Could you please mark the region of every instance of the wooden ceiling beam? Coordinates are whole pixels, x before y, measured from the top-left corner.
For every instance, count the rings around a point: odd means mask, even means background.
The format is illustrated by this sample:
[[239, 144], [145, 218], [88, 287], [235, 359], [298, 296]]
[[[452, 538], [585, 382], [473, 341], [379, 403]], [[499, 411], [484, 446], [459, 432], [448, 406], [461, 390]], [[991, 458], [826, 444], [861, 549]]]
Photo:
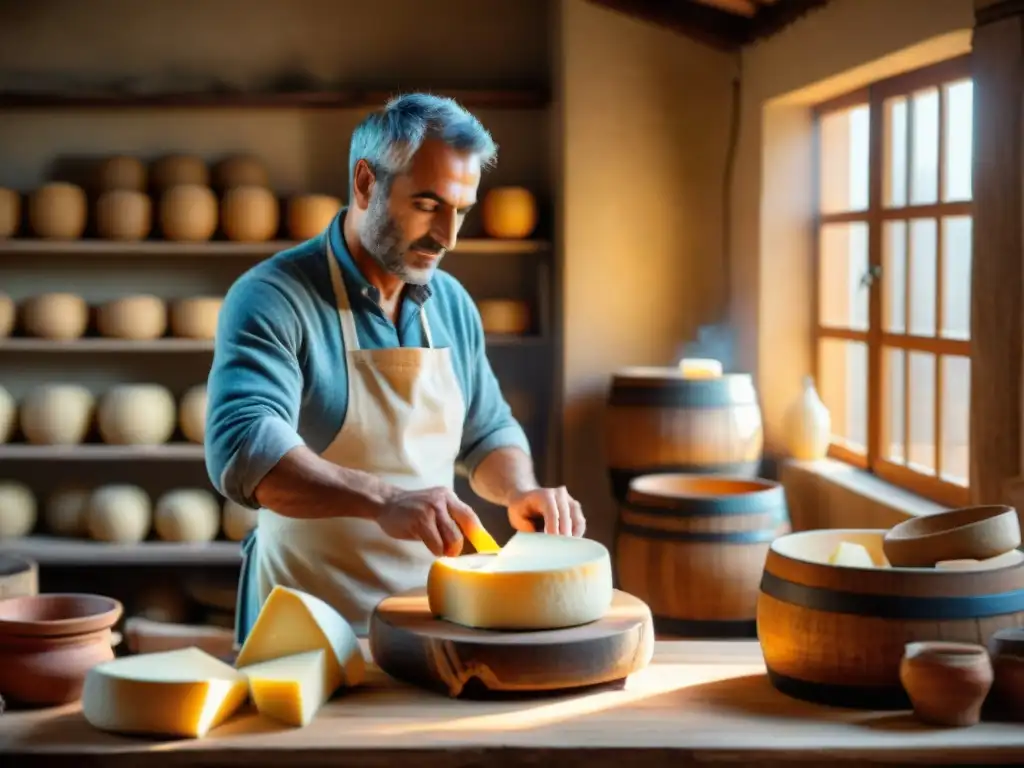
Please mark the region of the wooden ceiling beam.
[[753, 18], [759, 9], [754, 0], [694, 0], [694, 2], [741, 16], [749, 18]]

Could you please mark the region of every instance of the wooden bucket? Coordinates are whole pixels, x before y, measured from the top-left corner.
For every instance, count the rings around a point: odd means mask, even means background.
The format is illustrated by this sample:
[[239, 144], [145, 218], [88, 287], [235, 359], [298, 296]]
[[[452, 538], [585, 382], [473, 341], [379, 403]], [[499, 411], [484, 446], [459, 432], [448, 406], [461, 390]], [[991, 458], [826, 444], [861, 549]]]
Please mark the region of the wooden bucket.
[[627, 499], [620, 507], [615, 540], [616, 575], [619, 588], [644, 600], [652, 610], [656, 631], [679, 636], [704, 637], [755, 637], [758, 590], [770, 542], [791, 529], [782, 485], [769, 480], [680, 474], [654, 474], [633, 479]]
[[759, 473], [763, 446], [762, 416], [752, 377], [747, 374], [727, 374], [712, 378], [685, 378], [677, 368], [628, 368], [613, 375], [607, 406], [606, 439], [610, 481], [617, 501], [625, 500], [630, 480], [640, 475], [658, 473], [720, 474], [738, 477], [754, 477]]
[[[890, 568], [881, 547], [885, 530], [850, 530], [816, 530], [789, 534], [773, 541], [766, 560], [757, 609], [757, 630], [769, 677], [776, 689], [798, 699], [839, 706], [878, 709], [908, 709], [911, 705], [899, 679], [899, 667], [907, 642], [938, 640], [986, 644], [998, 629], [1024, 625], [1024, 552], [1009, 565], [994, 570], [947, 570], [932, 568]], [[829, 565], [827, 561], [841, 541], [861, 544], [870, 552], [876, 568]]]
[[0, 554], [0, 599], [16, 597], [37, 595], [39, 591], [38, 566], [34, 561], [13, 555], [7, 554]]

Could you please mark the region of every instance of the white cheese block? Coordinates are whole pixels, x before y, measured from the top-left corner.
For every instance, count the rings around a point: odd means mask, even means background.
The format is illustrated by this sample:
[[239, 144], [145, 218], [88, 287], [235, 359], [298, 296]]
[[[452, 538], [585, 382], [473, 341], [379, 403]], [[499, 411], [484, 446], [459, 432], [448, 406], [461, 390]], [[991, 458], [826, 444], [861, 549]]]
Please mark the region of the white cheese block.
[[328, 698], [341, 686], [351, 687], [360, 684], [365, 677], [366, 665], [356, 636], [350, 624], [331, 606], [319, 598], [296, 589], [275, 585], [261, 609], [259, 615], [236, 659], [236, 667], [240, 668], [297, 654], [323, 649], [326, 655], [324, 686]]
[[242, 672], [195, 647], [171, 651], [126, 656], [96, 665], [87, 673], [81, 701], [82, 711], [87, 722], [97, 729], [118, 733], [201, 738], [237, 711], [247, 699], [249, 691], [248, 679]]
[[331, 695], [324, 685], [327, 678], [327, 654], [321, 649], [255, 664], [242, 668], [249, 681], [250, 694], [257, 709], [262, 715], [292, 726], [301, 727], [309, 723]]
[[438, 558], [431, 567], [427, 587], [430, 610], [437, 617], [466, 626], [485, 629], [540, 630], [582, 625], [602, 618], [610, 606], [613, 594], [611, 561], [607, 548], [593, 540], [551, 534], [518, 532], [497, 554], [479, 554]]
[[869, 552], [863, 545], [856, 543], [842, 541], [829, 558], [829, 564], [847, 567], [855, 567], [872, 568], [876, 566]]

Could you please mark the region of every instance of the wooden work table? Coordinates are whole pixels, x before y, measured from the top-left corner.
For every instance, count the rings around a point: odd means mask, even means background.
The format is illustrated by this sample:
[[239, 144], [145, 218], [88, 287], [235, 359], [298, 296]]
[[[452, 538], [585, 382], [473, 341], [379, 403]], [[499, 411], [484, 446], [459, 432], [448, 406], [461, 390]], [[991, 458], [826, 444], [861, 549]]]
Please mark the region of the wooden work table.
[[486, 702], [448, 699], [394, 682], [374, 668], [364, 688], [336, 697], [305, 730], [279, 727], [246, 710], [201, 740], [159, 741], [120, 737], [97, 732], [84, 721], [77, 705], [37, 711], [9, 711], [0, 717], [0, 765], [16, 768], [32, 765], [76, 766], [214, 767], [294, 766], [448, 768], [475, 766], [552, 766], [558, 768], [634, 768], [726, 761], [748, 766], [849, 761], [874, 765], [1001, 764], [1024, 762], [1024, 725], [986, 722], [968, 729], [935, 729], [917, 723], [910, 712], [871, 712], [837, 709], [799, 702], [774, 691], [766, 679], [759, 646], [755, 641], [691, 642], [657, 642], [653, 664], [630, 679], [624, 689], [518, 701]]

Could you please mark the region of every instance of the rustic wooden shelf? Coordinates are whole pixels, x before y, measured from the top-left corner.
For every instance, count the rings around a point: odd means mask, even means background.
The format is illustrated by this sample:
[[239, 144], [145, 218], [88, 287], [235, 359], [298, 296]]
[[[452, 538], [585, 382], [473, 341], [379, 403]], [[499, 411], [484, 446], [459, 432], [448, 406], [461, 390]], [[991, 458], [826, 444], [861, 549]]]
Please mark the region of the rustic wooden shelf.
[[241, 562], [241, 547], [238, 542], [220, 541], [199, 544], [156, 541], [147, 541], [131, 544], [121, 544], [43, 535], [36, 535], [22, 538], [0, 541], [0, 554], [16, 555], [34, 560], [41, 566], [114, 566], [137, 565], [147, 566], [162, 565], [235, 565]]
[[[420, 89], [411, 88], [390, 90], [380, 89], [339, 88], [325, 91], [268, 92], [211, 92], [148, 94], [106, 93], [102, 92], [69, 94], [36, 92], [0, 92], [0, 109], [137, 109], [168, 108], [210, 109], [293, 109], [316, 110], [343, 109], [371, 109], [383, 106], [391, 96]], [[467, 108], [486, 109], [539, 109], [548, 106], [550, 99], [546, 88], [523, 88], [471, 89], [428, 89], [433, 93], [454, 98]]]
[[[114, 241], [97, 239], [55, 240], [27, 238], [0, 240], [0, 256], [7, 254], [128, 256], [186, 256], [209, 257], [213, 256], [252, 257], [268, 256], [298, 245], [296, 241], [278, 240], [259, 243], [247, 243], [226, 241], [184, 242], [161, 240], [127, 241]], [[543, 240], [514, 240], [483, 238], [469, 238], [458, 241], [453, 253], [506, 253], [510, 254], [543, 252], [550, 248], [550, 243]]]
[[204, 459], [204, 447], [198, 444], [186, 443], [170, 443], [152, 446], [92, 444], [62, 445], [35, 445], [20, 443], [8, 443], [0, 445], [0, 461], [19, 460], [80, 461], [140, 461], [163, 460], [200, 461]]

